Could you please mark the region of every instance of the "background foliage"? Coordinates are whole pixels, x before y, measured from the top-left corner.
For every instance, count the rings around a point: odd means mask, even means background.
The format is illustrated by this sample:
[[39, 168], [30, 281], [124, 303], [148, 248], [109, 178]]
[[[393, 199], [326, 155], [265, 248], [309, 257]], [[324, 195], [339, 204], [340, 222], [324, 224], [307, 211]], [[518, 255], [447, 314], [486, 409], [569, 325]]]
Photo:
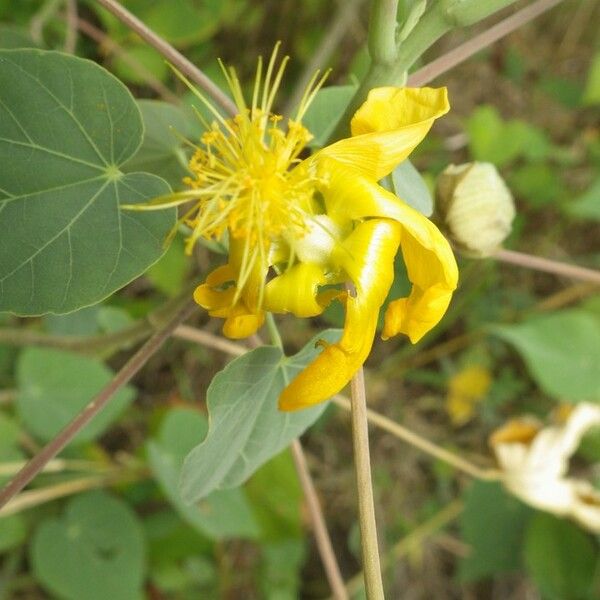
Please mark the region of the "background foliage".
[[[245, 458], [240, 466], [237, 446], [223, 447], [232, 423], [220, 416], [241, 394], [221, 391], [217, 374], [231, 357], [175, 338], [34, 483], [32, 505], [0, 519], [0, 598], [92, 598], [325, 598], [329, 592], [309, 528], [291, 456], [285, 448], [296, 434], [314, 423], [303, 439], [344, 576], [350, 578], [360, 567], [348, 415], [334, 406], [298, 414], [282, 437], [272, 394], [245, 404], [237, 414], [248, 435], [236, 430]], [[74, 415], [128, 358], [128, 346], [110, 341], [205, 276], [217, 256], [203, 247], [189, 261], [178, 237], [166, 252], [162, 240], [173, 224], [174, 214], [119, 212], [117, 201], [138, 202], [182, 186], [187, 150], [181, 139], [199, 135], [188, 96], [159, 55], [92, 2], [79, 4], [79, 16], [107, 36], [99, 43], [80, 31], [74, 56], [0, 51], [0, 98], [13, 114], [10, 151], [1, 143], [0, 278], [15, 291], [1, 294], [0, 335], [0, 483]], [[461, 259], [461, 287], [443, 323], [414, 348], [402, 340], [376, 344], [367, 366], [369, 399], [374, 409], [482, 466], [492, 466], [486, 436], [508, 418], [527, 412], [543, 417], [559, 404], [600, 400], [600, 304], [592, 286], [495, 262]], [[499, 167], [517, 199], [518, 217], [508, 247], [598, 268], [597, 226], [600, 219], [600, 129], [600, 52], [594, 24], [600, 12], [597, 1], [567, 2], [438, 80], [449, 87], [453, 109], [416, 153], [414, 161], [429, 187], [448, 162], [491, 161]], [[380, 430], [373, 430], [372, 455], [383, 556], [389, 557], [385, 578], [390, 597], [592, 599], [598, 588], [599, 540], [571, 523], [527, 508], [493, 483], [474, 481]], [[215, 57], [236, 65], [248, 82], [258, 54], [268, 54], [278, 38], [292, 58], [284, 92], [289, 93], [321, 38], [332, 7], [323, 1], [129, 1], [125, 5], [218, 81]], [[318, 145], [323, 142], [365, 68], [365, 5], [358, 12], [331, 64], [334, 73], [306, 119]], [[0, 48], [63, 49], [66, 27], [61, 3], [0, 0]], [[310, 338], [341, 322], [333, 310], [313, 323], [281, 318], [281, 332], [291, 355], [286, 367], [279, 349], [264, 348], [229, 365], [244, 390], [258, 375], [277, 380], [306, 360], [314, 345]], [[463, 398], [466, 411], [458, 421], [448, 400], [457, 376], [477, 366], [491, 381], [484, 393]], [[211, 464], [231, 468], [208, 490], [189, 479], [183, 494], [197, 503], [186, 505], [176, 484], [183, 469], [210, 469]], [[600, 434], [590, 434], [575, 460], [575, 467], [600, 461]], [[9, 343], [14, 329], [53, 337], [55, 348]], [[106, 90], [105, 107], [83, 102], [90, 77]], [[473, 33], [460, 31], [444, 38], [429, 54], [435, 57]], [[412, 201], [426, 211], [431, 198], [418, 178]], [[214, 333], [219, 326], [198, 309], [193, 324]], [[55, 109], [62, 114], [54, 130], [38, 115]], [[185, 456], [204, 439], [212, 454]], [[400, 190], [415, 174], [409, 171], [392, 183]], [[177, 105], [157, 97], [163, 88], [175, 94]], [[90, 240], [90, 248], [73, 249], [71, 238]], [[406, 285], [399, 263], [397, 286]], [[48, 202], [57, 208], [46, 219]], [[87, 335], [95, 344], [76, 342]], [[115, 180], [115, 168], [127, 175]]]

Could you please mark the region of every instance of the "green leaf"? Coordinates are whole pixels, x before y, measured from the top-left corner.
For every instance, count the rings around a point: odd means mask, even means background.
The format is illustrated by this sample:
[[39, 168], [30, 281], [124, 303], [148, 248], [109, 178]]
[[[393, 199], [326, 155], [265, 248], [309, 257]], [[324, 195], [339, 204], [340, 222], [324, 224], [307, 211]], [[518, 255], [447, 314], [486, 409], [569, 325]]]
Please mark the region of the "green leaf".
[[505, 493], [499, 483], [474, 482], [466, 492], [465, 506], [461, 519], [461, 530], [464, 541], [470, 545], [471, 551], [460, 563], [459, 575], [462, 581], [472, 581], [499, 574], [518, 570], [520, 566], [520, 550], [525, 526], [532, 512], [529, 508]]
[[344, 111], [355, 93], [357, 88], [352, 85], [347, 85], [343, 86], [332, 86], [320, 89], [308, 109], [303, 119], [303, 123], [308, 130], [315, 136], [309, 145], [312, 147], [322, 147], [327, 141], [342, 116]]
[[[111, 371], [98, 360], [58, 350], [38, 348], [28, 348], [20, 354], [17, 366], [17, 381], [18, 393], [16, 402], [18, 414], [27, 430], [43, 441], [49, 441], [110, 381], [113, 375]], [[119, 416], [134, 398], [134, 389], [125, 387], [115, 394], [106, 407], [85, 427], [77, 434], [72, 443], [79, 444], [92, 441], [104, 432]]]
[[271, 600], [295, 600], [300, 597], [300, 571], [306, 555], [303, 541], [294, 539], [277, 542], [266, 543], [261, 546], [263, 561], [260, 582], [264, 598]]
[[163, 257], [149, 269], [145, 275], [158, 290], [171, 297], [175, 296], [181, 292], [192, 264], [190, 257], [186, 256], [184, 243], [182, 237], [176, 237]]
[[301, 506], [304, 497], [290, 451], [285, 450], [258, 469], [247, 483], [247, 489], [262, 530], [262, 539], [277, 542], [283, 540], [302, 537], [302, 523]]
[[576, 218], [600, 221], [600, 177], [598, 177], [583, 194], [566, 207], [567, 212], [572, 216]]
[[582, 99], [584, 105], [596, 105], [600, 104], [600, 52], [597, 52], [594, 57], [589, 69], [585, 88]]
[[525, 200], [531, 205], [538, 208], [553, 203], [562, 196], [565, 192], [563, 184], [557, 172], [547, 164], [540, 163], [538, 164], [529, 164], [525, 165], [513, 173], [510, 179], [511, 189]]
[[432, 214], [434, 205], [432, 196], [426, 184], [421, 175], [409, 160], [405, 160], [397, 166], [391, 174], [394, 192], [397, 196], [424, 215], [429, 216]]
[[0, 516], [0, 553], [2, 553], [19, 546], [24, 542], [27, 536], [27, 528], [25, 520], [21, 514], [13, 514], [15, 515], [3, 516], [5, 517]]
[[200, 129], [197, 119], [193, 118], [182, 109], [165, 102], [149, 100], [139, 100], [138, 105], [141, 112], [145, 128], [142, 145], [136, 154], [124, 166], [125, 172], [138, 171], [148, 171], [163, 178], [174, 188], [182, 188], [182, 178], [190, 173], [187, 168], [188, 158], [183, 147], [182, 137], [193, 141], [200, 134]]
[[194, 502], [206, 496], [214, 490], [235, 487], [243, 483], [261, 465], [277, 454], [314, 422], [324, 410], [326, 403], [311, 408], [293, 412], [280, 412], [277, 407], [277, 399], [286, 384], [286, 378], [291, 379], [321, 352], [315, 348], [315, 342], [320, 338], [331, 342], [339, 338], [339, 331], [329, 330], [311, 340], [298, 354], [288, 358], [277, 347], [264, 347], [258, 348], [234, 360], [222, 371], [215, 376], [207, 391], [207, 403], [210, 416], [210, 427], [206, 439], [189, 454], [184, 463], [181, 480], [182, 495], [188, 502]]
[[544, 391], [559, 400], [575, 402], [600, 400], [600, 380], [598, 376], [598, 364], [600, 364], [600, 324], [594, 316], [579, 310], [565, 310], [546, 316], [536, 317], [517, 325], [504, 325], [491, 328], [491, 332], [513, 345], [525, 361], [533, 378]]
[[232, 537], [257, 537], [259, 529], [244, 493], [241, 489], [223, 490], [215, 491], [195, 505], [186, 504], [181, 497], [178, 487], [181, 469], [185, 457], [198, 442], [205, 437], [208, 426], [205, 417], [196, 410], [180, 408], [171, 410], [163, 423], [157, 440], [149, 442], [147, 448], [150, 466], [163, 491], [180, 516], [202, 533], [216, 539]]
[[41, 584], [52, 593], [68, 600], [130, 600], [141, 597], [141, 588], [145, 572], [145, 542], [142, 528], [136, 516], [125, 503], [102, 492], [91, 492], [77, 497], [71, 501], [62, 517], [45, 519], [35, 532], [30, 550], [30, 557], [36, 577]]
[[525, 564], [529, 574], [546, 598], [557, 600], [580, 600], [598, 598], [594, 589], [594, 578], [598, 563], [598, 550], [591, 537], [569, 522], [544, 513], [537, 513], [531, 522], [525, 535], [524, 554]]
[[0, 24], [0, 48], [7, 49], [23, 48], [25, 47], [30, 48], [39, 46], [31, 38], [29, 33], [26, 29], [12, 25]]
[[165, 237], [174, 224], [175, 211], [132, 212], [120, 210], [119, 203], [141, 203], [170, 190], [164, 180], [146, 173], [122, 174], [119, 169], [135, 153], [141, 142], [143, 129], [139, 111], [130, 93], [118, 80], [94, 63], [60, 53], [37, 50], [0, 50], [0, 87], [3, 91], [0, 107], [0, 159], [3, 168], [0, 183], [0, 309], [24, 315], [35, 315], [48, 312], [65, 313], [100, 301], [142, 273], [163, 254]]
[[[169, 68], [164, 58], [158, 51], [142, 42], [134, 39], [122, 41], [122, 47], [128, 58], [134, 61], [142, 67], [144, 71], [151, 73], [154, 78], [160, 81], [164, 81], [168, 78], [169, 72]], [[138, 67], [133, 65], [130, 61], [125, 59], [123, 54], [114, 54], [110, 65], [115, 74], [124, 81], [143, 85], [148, 83], [148, 77]]]
[[491, 162], [500, 167], [504, 166], [523, 155], [533, 161], [538, 161], [546, 158], [552, 146], [543, 131], [523, 121], [516, 120], [504, 121], [493, 106], [482, 106], [474, 111], [467, 124], [467, 131], [469, 135], [469, 144], [471, 155], [475, 160]]

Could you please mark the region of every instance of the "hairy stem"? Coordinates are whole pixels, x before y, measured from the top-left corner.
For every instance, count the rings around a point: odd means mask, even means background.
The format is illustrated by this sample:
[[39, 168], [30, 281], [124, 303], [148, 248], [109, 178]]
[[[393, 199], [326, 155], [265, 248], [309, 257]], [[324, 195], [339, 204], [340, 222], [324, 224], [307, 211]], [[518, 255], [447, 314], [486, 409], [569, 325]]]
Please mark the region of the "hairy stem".
[[384, 600], [384, 595], [379, 554], [371, 474], [366, 398], [363, 370], [362, 366], [351, 381], [351, 418], [355, 468], [357, 483], [359, 518], [365, 587], [368, 600]]
[[68, 424], [24, 466], [22, 470], [0, 491], [0, 508], [23, 489], [45, 466], [52, 459], [74, 438], [76, 434], [96, 416], [108, 403], [117, 391], [123, 387], [146, 363], [152, 355], [156, 353], [178, 325], [190, 316], [194, 308], [195, 304], [188, 300], [173, 313], [147, 342], [132, 356], [110, 381], [72, 421]]

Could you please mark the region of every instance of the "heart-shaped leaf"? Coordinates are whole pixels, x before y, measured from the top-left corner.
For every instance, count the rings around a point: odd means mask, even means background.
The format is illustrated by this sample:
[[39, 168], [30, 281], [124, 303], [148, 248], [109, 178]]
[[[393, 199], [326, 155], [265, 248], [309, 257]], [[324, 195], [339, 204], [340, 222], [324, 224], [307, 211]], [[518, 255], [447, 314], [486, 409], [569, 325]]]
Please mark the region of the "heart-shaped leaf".
[[[29, 348], [20, 354], [17, 367], [18, 393], [16, 403], [19, 415], [27, 430], [43, 441], [49, 441], [72, 419], [113, 376], [112, 372], [98, 360], [55, 349]], [[125, 387], [115, 394], [105, 409], [76, 435], [72, 443], [79, 444], [93, 440], [106, 430], [109, 425], [120, 415], [133, 399], [135, 391], [130, 387]]]
[[126, 504], [102, 492], [91, 492], [77, 497], [70, 502], [62, 518], [47, 518], [36, 530], [31, 547], [31, 560], [37, 580], [58, 597], [73, 600], [130, 600], [141, 597], [141, 589], [145, 568], [145, 542], [141, 526], [136, 516]]
[[296, 412], [280, 412], [277, 407], [278, 396], [288, 381], [301, 371], [321, 351], [314, 347], [318, 338], [333, 342], [339, 339], [340, 331], [330, 330], [315, 337], [299, 353], [291, 357], [285, 357], [279, 348], [269, 346], [257, 348], [234, 360], [212, 380], [207, 392], [207, 403], [210, 416], [210, 427], [206, 439], [189, 454], [184, 462], [181, 480], [182, 495], [187, 502], [195, 502], [214, 491], [238, 486], [248, 479], [261, 465], [278, 453], [306, 430], [323, 412], [326, 403]]
[[174, 224], [175, 211], [131, 212], [120, 210], [120, 203], [140, 203], [170, 191], [165, 181], [147, 173], [122, 174], [120, 167], [133, 156], [141, 143], [143, 128], [139, 110], [129, 91], [115, 78], [93, 62], [58, 53], [31, 49], [0, 51], [0, 162], [2, 169], [0, 180], [0, 309], [24, 315], [35, 315], [48, 312], [63, 313], [98, 302], [142, 273], [163, 254], [165, 237]]

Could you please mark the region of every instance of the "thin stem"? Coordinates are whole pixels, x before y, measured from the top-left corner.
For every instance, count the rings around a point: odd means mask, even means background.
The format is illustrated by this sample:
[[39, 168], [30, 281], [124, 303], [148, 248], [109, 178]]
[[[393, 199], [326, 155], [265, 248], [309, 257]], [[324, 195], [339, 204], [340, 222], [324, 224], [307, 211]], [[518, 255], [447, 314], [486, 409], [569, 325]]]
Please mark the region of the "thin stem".
[[231, 342], [219, 336], [185, 325], [180, 325], [174, 330], [173, 337], [189, 341], [224, 352], [231, 355], [240, 356], [246, 353], [249, 349], [237, 343]]
[[348, 598], [329, 534], [319, 501], [300, 440], [296, 439], [291, 443], [291, 451], [294, 462], [307, 504], [316, 541], [319, 552], [333, 596], [334, 600], [347, 600]]
[[[487, 469], [482, 469], [411, 431], [392, 420], [374, 411], [367, 409], [365, 414], [368, 421], [426, 453], [450, 465], [474, 478], [482, 480], [497, 480], [500, 474], [496, 471]], [[338, 395], [333, 398], [334, 402], [346, 410], [352, 411], [351, 401], [342, 396]]]
[[163, 322], [167, 318], [185, 301], [189, 298], [190, 285], [178, 296], [167, 301], [164, 305], [160, 306], [141, 319], [120, 330], [103, 334], [88, 336], [56, 335], [22, 328], [14, 328], [0, 327], [0, 343], [15, 346], [37, 346], [63, 349], [86, 354], [110, 354], [114, 351], [137, 343], [151, 335]]
[[326, 28], [326, 32], [304, 69], [301, 75], [297, 80], [283, 110], [283, 115], [291, 115], [294, 110], [299, 103], [311, 79], [316, 71], [324, 67], [339, 45], [356, 16], [359, 8], [366, 0], [347, 0], [339, 3], [339, 8], [332, 20]]
[[29, 29], [32, 40], [39, 45], [43, 45], [43, 31], [46, 24], [56, 13], [62, 1], [63, 0], [46, 0], [38, 12], [31, 18]]
[[[428, 520], [414, 529], [407, 535], [394, 545], [392, 549], [383, 557], [382, 564], [384, 570], [390, 567], [410, 552], [424, 542], [425, 539], [431, 536], [446, 526], [458, 517], [461, 513], [464, 507], [462, 501], [456, 500], [449, 504], [443, 509]], [[361, 571], [346, 582], [346, 590], [352, 596], [358, 593], [363, 587], [363, 575]]]
[[[72, 459], [53, 459], [46, 464], [43, 470], [44, 473], [55, 473], [67, 471], [100, 472], [104, 472], [114, 469], [113, 465], [102, 463], [98, 461], [93, 461]], [[4, 477], [14, 475], [24, 467], [27, 461], [17, 461], [15, 462], [0, 463], [0, 476]]]
[[14, 498], [0, 509], [0, 518], [11, 515], [56, 499], [93, 489], [102, 488], [120, 482], [132, 482], [148, 476], [148, 471], [139, 469], [135, 471], [116, 472], [99, 476], [93, 476], [61, 482], [42, 488], [26, 491]]
[[159, 36], [140, 20], [115, 0], [95, 0], [164, 56], [168, 61], [193, 81], [228, 114], [232, 115], [238, 113], [237, 108], [228, 96], [222, 92], [218, 86], [198, 68], [167, 42]]
[[504, 249], [500, 249], [492, 256], [497, 260], [522, 267], [546, 272], [561, 276], [592, 283], [600, 283], [600, 271], [590, 269], [556, 261], [519, 252]]
[[146, 84], [165, 100], [178, 104], [180, 101], [179, 97], [172, 92], [158, 79], [154, 76], [152, 72], [136, 59], [120, 45], [88, 21], [78, 18], [77, 23], [78, 29], [102, 47], [107, 54], [111, 53], [119, 57], [141, 76], [145, 80]]
[[407, 86], [421, 86], [430, 82], [440, 75], [446, 72], [497, 41], [560, 3], [563, 0], [537, 0], [537, 1], [504, 19], [493, 26], [426, 65], [408, 77]]
[[77, 0], [66, 0], [66, 31], [64, 45], [64, 51], [71, 54], [75, 52], [77, 41], [77, 29], [78, 31], [77, 23], [78, 19]]
[[266, 322], [272, 344], [278, 348], [283, 349], [283, 342], [272, 313], [268, 312], [266, 315]]
[[363, 370], [362, 366], [351, 380], [351, 414], [354, 460], [357, 483], [359, 518], [365, 587], [368, 600], [384, 600], [384, 595], [379, 554], [371, 474], [366, 398]]
[[27, 485], [45, 466], [54, 457], [74, 438], [76, 434], [96, 416], [108, 403], [115, 393], [125, 385], [143, 367], [150, 357], [156, 353], [178, 325], [191, 315], [195, 305], [190, 301], [186, 301], [177, 311], [172, 314], [156, 332], [125, 364], [112, 379], [72, 421], [68, 424], [24, 466], [22, 470], [0, 491], [0, 508], [4, 505]]

